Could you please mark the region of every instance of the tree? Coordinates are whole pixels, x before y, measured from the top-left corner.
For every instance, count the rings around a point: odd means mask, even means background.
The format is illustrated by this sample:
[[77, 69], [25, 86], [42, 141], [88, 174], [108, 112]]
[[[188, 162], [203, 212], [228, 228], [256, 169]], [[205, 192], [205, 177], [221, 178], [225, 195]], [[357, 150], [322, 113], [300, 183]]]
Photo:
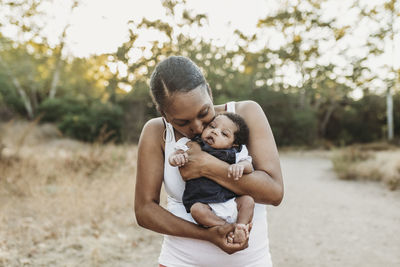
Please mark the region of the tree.
[[395, 67], [395, 36], [400, 32], [400, 28], [396, 20], [400, 14], [398, 1], [392, 0], [385, 0], [387, 1], [380, 2], [372, 6], [367, 4], [362, 5], [359, 0], [354, 3], [360, 7], [361, 11], [359, 15], [360, 19], [366, 20], [370, 23], [371, 27], [377, 29], [370, 33], [368, 37], [367, 44], [370, 55], [379, 56], [383, 56], [388, 49], [391, 60], [382, 66], [385, 71], [384, 76], [375, 76], [374, 78], [382, 81], [386, 86], [386, 107], [387, 129], [387, 138], [390, 142], [394, 137], [393, 106], [393, 93], [396, 92], [398, 84], [398, 78], [397, 76], [400, 69]]
[[[66, 34], [69, 24], [67, 23], [61, 35], [59, 44], [52, 49], [47, 40], [47, 37], [42, 34], [47, 14], [40, 8], [46, 3], [52, 2], [48, 0], [44, 1], [35, 0], [23, 1], [10, 1], [4, 0], [0, 2], [0, 6], [6, 23], [0, 26], [0, 67], [10, 78], [12, 82], [12, 86], [18, 93], [24, 105], [28, 118], [33, 119], [40, 101], [45, 98], [44, 90], [48, 92], [48, 98], [54, 98], [55, 97], [60, 77], [61, 68], [63, 63], [62, 52], [65, 45], [65, 40]], [[3, 26], [12, 27], [17, 31], [14, 41], [1, 35], [1, 31]], [[71, 7], [71, 13], [78, 5], [78, 1], [74, 0]]]

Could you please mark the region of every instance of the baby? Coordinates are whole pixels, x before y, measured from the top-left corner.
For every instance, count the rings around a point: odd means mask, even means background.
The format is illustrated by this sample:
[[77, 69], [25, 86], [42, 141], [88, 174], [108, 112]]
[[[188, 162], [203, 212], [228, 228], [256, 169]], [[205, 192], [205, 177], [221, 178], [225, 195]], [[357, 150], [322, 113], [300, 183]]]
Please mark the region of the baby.
[[[190, 212], [193, 218], [197, 223], [206, 227], [210, 227], [220, 225], [237, 222], [231, 242], [240, 243], [247, 239], [249, 234], [249, 224], [252, 220], [254, 207], [254, 201], [252, 197], [247, 195], [239, 196], [208, 178], [204, 177], [200, 177], [186, 182], [184, 193], [182, 199], [187, 212]], [[216, 116], [206, 127], [203, 131], [200, 137], [193, 140], [200, 144], [202, 150], [230, 164], [228, 170], [228, 177], [237, 180], [244, 174], [251, 173], [253, 169], [251, 157], [247, 153], [247, 148], [244, 146], [248, 141], [249, 130], [244, 120], [239, 115], [232, 113], [223, 113]], [[169, 162], [172, 166], [182, 167], [187, 161], [188, 157], [186, 152], [188, 148], [186, 144], [190, 139], [184, 137], [178, 140], [175, 148], [175, 152], [170, 155]]]

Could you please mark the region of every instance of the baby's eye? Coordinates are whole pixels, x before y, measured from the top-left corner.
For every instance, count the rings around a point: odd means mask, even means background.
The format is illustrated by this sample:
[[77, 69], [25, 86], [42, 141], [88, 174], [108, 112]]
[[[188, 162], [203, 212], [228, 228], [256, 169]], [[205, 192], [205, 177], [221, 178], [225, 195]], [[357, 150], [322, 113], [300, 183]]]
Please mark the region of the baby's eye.
[[223, 136], [228, 137], [228, 135], [227, 134], [223, 132], [223, 134], [222, 132]]
[[209, 127], [214, 129], [215, 127], [215, 125], [211, 124], [210, 123]]

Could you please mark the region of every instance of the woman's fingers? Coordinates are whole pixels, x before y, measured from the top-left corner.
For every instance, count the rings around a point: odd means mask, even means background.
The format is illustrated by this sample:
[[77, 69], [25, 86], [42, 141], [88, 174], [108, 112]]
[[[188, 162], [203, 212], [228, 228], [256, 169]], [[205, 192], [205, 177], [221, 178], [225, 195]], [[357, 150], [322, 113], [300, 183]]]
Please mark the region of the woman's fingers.
[[234, 233], [233, 232], [229, 232], [227, 238], [228, 243], [233, 243], [234, 239]]

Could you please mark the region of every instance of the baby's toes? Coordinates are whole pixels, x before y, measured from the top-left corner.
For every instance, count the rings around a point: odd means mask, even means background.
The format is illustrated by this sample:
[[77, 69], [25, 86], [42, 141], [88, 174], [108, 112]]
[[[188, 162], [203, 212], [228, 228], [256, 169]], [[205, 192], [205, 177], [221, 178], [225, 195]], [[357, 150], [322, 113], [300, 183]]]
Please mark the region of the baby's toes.
[[234, 243], [241, 243], [245, 241], [246, 239], [246, 233], [244, 229], [240, 228], [235, 228], [234, 235], [234, 240], [233, 238]]

